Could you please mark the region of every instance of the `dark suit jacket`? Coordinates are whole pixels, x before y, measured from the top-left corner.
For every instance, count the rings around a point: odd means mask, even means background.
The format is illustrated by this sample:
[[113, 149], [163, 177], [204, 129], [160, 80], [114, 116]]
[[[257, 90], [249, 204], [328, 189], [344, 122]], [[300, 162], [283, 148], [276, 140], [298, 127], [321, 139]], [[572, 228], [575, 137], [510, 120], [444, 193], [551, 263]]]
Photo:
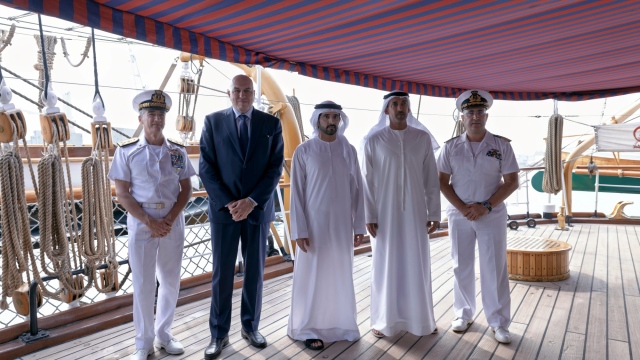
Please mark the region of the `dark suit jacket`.
[[249, 143], [246, 158], [241, 155], [234, 112], [232, 107], [206, 116], [200, 142], [200, 152], [199, 174], [209, 196], [209, 220], [213, 223], [233, 223], [230, 212], [225, 206], [230, 202], [249, 197], [256, 201], [257, 205], [247, 218], [252, 225], [274, 221], [273, 193], [281, 176], [284, 158], [284, 147], [280, 119], [253, 108], [251, 117]]

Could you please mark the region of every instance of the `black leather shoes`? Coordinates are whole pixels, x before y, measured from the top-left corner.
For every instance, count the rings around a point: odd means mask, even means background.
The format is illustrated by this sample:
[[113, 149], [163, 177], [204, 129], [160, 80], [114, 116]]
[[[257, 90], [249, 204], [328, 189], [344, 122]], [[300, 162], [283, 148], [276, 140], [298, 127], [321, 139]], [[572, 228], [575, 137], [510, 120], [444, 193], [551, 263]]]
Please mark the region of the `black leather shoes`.
[[250, 332], [246, 331], [243, 329], [241, 329], [241, 336], [246, 339], [248, 339], [252, 346], [259, 348], [264, 348], [267, 346], [267, 342], [265, 338], [259, 333], [259, 331]]
[[209, 345], [205, 350], [204, 357], [206, 360], [210, 360], [215, 359], [221, 354], [223, 347], [229, 344], [229, 337], [227, 336], [224, 338], [218, 338], [212, 339]]

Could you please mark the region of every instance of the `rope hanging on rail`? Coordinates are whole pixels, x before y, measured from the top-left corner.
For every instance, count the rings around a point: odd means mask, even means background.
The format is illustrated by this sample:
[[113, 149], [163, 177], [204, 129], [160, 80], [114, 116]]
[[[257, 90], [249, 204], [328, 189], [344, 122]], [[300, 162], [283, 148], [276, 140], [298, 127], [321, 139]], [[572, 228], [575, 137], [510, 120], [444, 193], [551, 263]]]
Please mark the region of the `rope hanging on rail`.
[[[40, 90], [38, 98], [41, 108], [45, 105], [42, 99], [43, 91], [46, 99], [48, 96], [49, 75], [53, 68], [53, 63], [56, 54], [54, 51], [58, 39], [54, 36], [44, 36], [41, 25], [40, 27], [40, 35], [34, 35], [38, 46], [38, 62], [33, 66], [39, 73], [38, 85], [44, 90]], [[38, 14], [40, 26], [41, 22], [40, 16]]]
[[545, 158], [544, 165], [545, 167], [542, 187], [545, 192], [549, 194], [556, 194], [562, 190], [562, 148], [563, 126], [563, 117], [558, 114], [557, 104], [557, 100], [554, 100], [554, 114], [549, 118]]

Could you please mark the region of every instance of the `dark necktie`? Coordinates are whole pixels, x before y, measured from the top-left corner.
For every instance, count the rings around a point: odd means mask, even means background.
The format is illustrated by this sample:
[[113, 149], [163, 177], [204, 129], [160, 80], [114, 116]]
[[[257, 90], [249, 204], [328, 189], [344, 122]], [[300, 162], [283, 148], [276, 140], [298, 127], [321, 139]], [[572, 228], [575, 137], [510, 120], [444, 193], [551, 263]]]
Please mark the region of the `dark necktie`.
[[241, 152], [243, 157], [246, 156], [249, 139], [249, 134], [247, 121], [248, 117], [243, 114], [239, 116], [240, 121], [239, 124], [239, 143]]

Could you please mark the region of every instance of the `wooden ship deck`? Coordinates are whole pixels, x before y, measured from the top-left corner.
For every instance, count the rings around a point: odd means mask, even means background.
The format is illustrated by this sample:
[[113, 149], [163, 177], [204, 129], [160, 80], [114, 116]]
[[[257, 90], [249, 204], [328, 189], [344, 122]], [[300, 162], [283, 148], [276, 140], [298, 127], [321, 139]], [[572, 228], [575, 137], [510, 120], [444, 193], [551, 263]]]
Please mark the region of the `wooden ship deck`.
[[[418, 337], [406, 332], [380, 339], [371, 335], [369, 317], [370, 294], [369, 281], [371, 259], [368, 253], [357, 255], [354, 264], [354, 283], [357, 299], [357, 315], [361, 336], [358, 341], [327, 343], [321, 352], [307, 350], [301, 342], [291, 340], [286, 334], [293, 274], [286, 274], [265, 282], [262, 319], [260, 329], [270, 345], [261, 350], [252, 347], [240, 336], [239, 311], [240, 291], [234, 291], [234, 312], [230, 334], [230, 345], [224, 349], [220, 358], [229, 359], [422, 359], [607, 359], [640, 359], [640, 239], [637, 226], [576, 224], [568, 231], [556, 231], [554, 225], [541, 225], [509, 232], [509, 236], [533, 236], [563, 240], [573, 247], [570, 253], [570, 278], [557, 282], [531, 282], [511, 281], [512, 321], [510, 328], [513, 339], [510, 345], [497, 344], [482, 312], [479, 279], [477, 275], [478, 308], [473, 325], [465, 333], [459, 334], [449, 330], [453, 316], [452, 301], [453, 276], [449, 252], [449, 237], [440, 237], [431, 240], [434, 309], [439, 332], [433, 335]], [[134, 350], [134, 331], [132, 323], [128, 323], [27, 355], [20, 359], [126, 359]], [[148, 359], [201, 359], [210, 339], [208, 327], [209, 299], [202, 299], [177, 308], [173, 329], [174, 335], [185, 347], [185, 354], [173, 357], [159, 349]]]

